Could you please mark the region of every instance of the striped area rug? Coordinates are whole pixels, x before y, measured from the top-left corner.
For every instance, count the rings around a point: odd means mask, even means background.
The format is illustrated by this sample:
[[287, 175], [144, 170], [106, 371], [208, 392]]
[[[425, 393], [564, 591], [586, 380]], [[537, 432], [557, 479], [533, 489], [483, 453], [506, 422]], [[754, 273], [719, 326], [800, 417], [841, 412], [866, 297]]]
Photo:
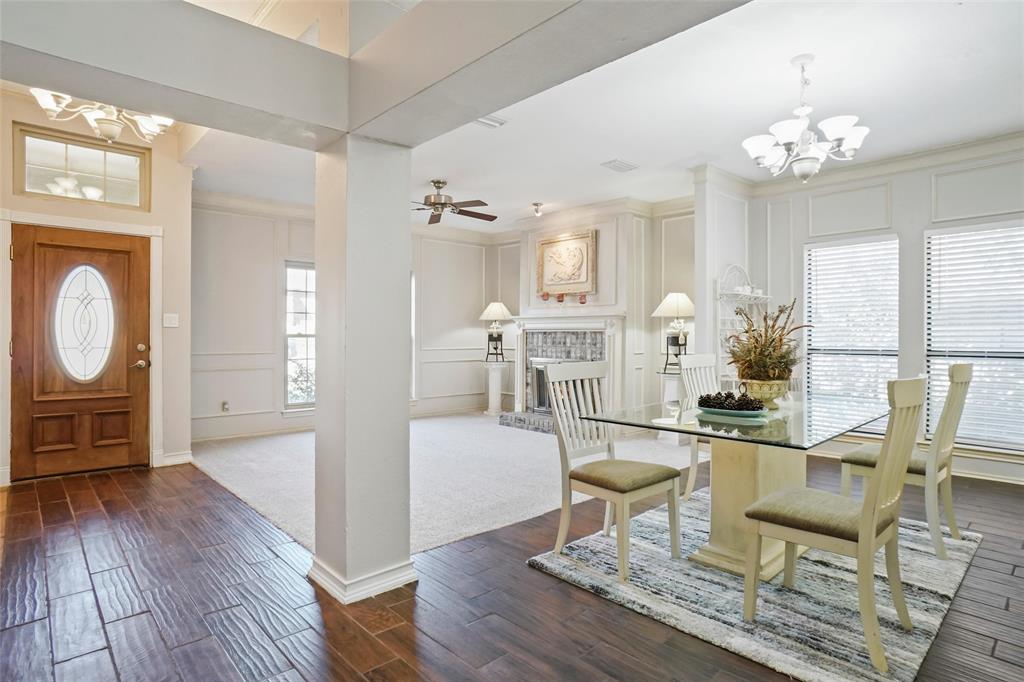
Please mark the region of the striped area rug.
[[979, 533], [963, 532], [961, 541], [946, 537], [949, 560], [936, 559], [925, 523], [902, 519], [900, 531], [900, 557], [904, 591], [914, 628], [912, 632], [902, 631], [891, 600], [882, 550], [876, 555], [875, 580], [879, 619], [890, 670], [885, 676], [873, 669], [863, 640], [856, 585], [855, 560], [812, 549], [797, 561], [795, 589], [783, 588], [781, 572], [772, 582], [760, 584], [757, 617], [752, 624], [742, 620], [743, 578], [698, 564], [685, 558], [707, 540], [709, 529], [709, 497], [707, 489], [695, 491], [689, 502], [681, 504], [681, 560], [670, 559], [667, 510], [664, 505], [631, 519], [630, 584], [618, 583], [615, 539], [597, 533], [567, 545], [562, 556], [549, 552], [529, 559], [529, 565], [663, 623], [798, 679], [810, 681], [914, 680], [982, 537]]

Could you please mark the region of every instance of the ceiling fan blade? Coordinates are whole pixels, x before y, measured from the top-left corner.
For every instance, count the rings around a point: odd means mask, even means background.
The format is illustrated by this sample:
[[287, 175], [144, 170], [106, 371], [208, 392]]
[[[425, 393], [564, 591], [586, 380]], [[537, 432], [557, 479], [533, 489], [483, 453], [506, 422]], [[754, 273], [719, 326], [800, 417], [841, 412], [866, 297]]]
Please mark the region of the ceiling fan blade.
[[432, 210], [431, 207], [425, 207], [420, 207], [411, 209], [411, 210], [416, 211]]
[[489, 205], [485, 202], [480, 200], [471, 200], [467, 201], [454, 202], [452, 205], [458, 208], [481, 207]]
[[493, 221], [497, 219], [497, 216], [473, 211], [469, 211], [460, 209], [458, 215], [489, 221]]
[[428, 225], [436, 224], [440, 222], [442, 215], [441, 213], [433, 213], [430, 217], [428, 221]]

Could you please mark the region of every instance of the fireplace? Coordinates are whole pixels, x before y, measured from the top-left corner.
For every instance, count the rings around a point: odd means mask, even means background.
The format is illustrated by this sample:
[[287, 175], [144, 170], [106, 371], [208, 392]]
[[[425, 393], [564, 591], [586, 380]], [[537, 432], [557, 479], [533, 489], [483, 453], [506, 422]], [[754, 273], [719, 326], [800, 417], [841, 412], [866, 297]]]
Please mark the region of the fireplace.
[[622, 366], [622, 317], [618, 316], [553, 318], [549, 317], [517, 318], [518, 329], [513, 367], [515, 382], [515, 411], [502, 413], [499, 417], [499, 424], [530, 430], [553, 433], [554, 424], [547, 392], [546, 367], [551, 364], [586, 361], [609, 361], [608, 395], [612, 406], [621, 404]]
[[567, 362], [573, 362], [579, 360], [566, 360], [551, 358], [530, 358], [528, 362], [528, 371], [530, 375], [527, 382], [530, 393], [527, 402], [529, 411], [542, 414], [551, 414], [552, 410], [549, 400], [549, 396], [547, 388], [546, 370], [549, 365]]

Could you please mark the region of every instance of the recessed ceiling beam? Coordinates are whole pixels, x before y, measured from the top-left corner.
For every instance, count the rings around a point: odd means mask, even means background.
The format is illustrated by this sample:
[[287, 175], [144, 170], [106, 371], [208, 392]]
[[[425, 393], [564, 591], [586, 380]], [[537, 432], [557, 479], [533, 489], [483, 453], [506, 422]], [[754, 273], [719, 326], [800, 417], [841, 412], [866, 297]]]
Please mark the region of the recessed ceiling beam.
[[745, 3], [746, 0], [699, 2], [656, 0], [639, 2], [596, 0], [499, 0], [478, 3], [443, 0], [431, 0], [419, 3], [351, 57], [350, 123], [352, 130], [366, 136], [414, 146], [705, 21]]
[[147, 113], [156, 113], [192, 123], [315, 150], [340, 137], [347, 129], [348, 59], [183, 2], [168, 2], [95, 0], [90, 2], [5, 0], [0, 6], [0, 78]]

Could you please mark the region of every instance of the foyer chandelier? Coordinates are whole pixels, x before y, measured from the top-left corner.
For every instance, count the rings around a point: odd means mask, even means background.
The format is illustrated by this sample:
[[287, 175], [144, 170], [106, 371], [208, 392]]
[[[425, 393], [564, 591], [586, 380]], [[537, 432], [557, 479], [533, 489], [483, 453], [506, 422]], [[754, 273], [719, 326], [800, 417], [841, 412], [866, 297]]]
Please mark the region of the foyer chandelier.
[[51, 121], [67, 121], [79, 116], [85, 118], [95, 135], [111, 143], [116, 141], [125, 127], [129, 127], [140, 139], [151, 142], [174, 123], [173, 119], [163, 116], [138, 113], [97, 102], [84, 102], [76, 104], [71, 96], [39, 88], [31, 88], [30, 92]]
[[792, 58], [791, 64], [800, 69], [800, 104], [793, 111], [795, 118], [779, 121], [769, 127], [769, 134], [755, 135], [744, 140], [741, 144], [758, 167], [768, 169], [775, 178], [788, 168], [792, 168], [794, 175], [804, 183], [818, 173], [826, 158], [842, 161], [852, 160], [870, 129], [866, 127], [856, 125], [859, 119], [853, 115], [838, 115], [820, 121], [817, 126], [825, 140], [819, 141], [817, 134], [811, 130], [809, 117], [813, 110], [806, 100], [806, 91], [810, 83], [806, 70], [815, 58], [812, 54], [801, 54]]

